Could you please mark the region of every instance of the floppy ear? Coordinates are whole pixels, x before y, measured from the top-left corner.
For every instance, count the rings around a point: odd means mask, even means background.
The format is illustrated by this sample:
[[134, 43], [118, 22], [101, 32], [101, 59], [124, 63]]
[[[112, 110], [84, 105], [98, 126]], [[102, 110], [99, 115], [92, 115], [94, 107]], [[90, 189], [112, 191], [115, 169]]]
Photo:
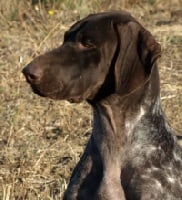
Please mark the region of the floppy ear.
[[115, 80], [116, 92], [120, 94], [126, 94], [130, 92], [138, 87], [146, 81], [149, 77], [153, 66], [157, 58], [160, 56], [161, 52], [160, 45], [156, 42], [154, 38], [149, 31], [145, 30], [139, 23], [134, 21], [131, 21], [125, 24], [119, 24], [115, 25], [115, 28], [118, 40], [117, 53], [117, 58], [115, 64]]

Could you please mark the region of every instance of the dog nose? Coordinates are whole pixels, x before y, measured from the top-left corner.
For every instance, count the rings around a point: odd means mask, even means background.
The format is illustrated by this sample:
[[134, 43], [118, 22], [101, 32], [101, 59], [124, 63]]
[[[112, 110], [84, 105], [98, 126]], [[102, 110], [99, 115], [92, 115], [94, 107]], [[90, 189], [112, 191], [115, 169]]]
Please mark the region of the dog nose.
[[26, 66], [22, 71], [22, 72], [25, 76], [27, 81], [32, 84], [36, 84], [40, 83], [43, 73], [43, 71], [40, 67], [36, 67], [30, 64]]

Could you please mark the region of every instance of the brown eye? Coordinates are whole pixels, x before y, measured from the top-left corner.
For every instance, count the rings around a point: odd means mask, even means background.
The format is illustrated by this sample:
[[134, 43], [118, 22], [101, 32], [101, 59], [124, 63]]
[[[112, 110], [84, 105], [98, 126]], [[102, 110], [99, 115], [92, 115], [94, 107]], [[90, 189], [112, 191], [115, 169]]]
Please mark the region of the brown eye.
[[86, 49], [84, 50], [92, 48], [95, 46], [92, 41], [91, 39], [90, 39], [85, 35], [81, 33], [77, 35], [77, 40], [79, 44], [79, 47], [82, 49]]
[[81, 42], [83, 46], [87, 48], [91, 48], [94, 47], [94, 46], [91, 40], [89, 39], [85, 39], [87, 40], [84, 40]]

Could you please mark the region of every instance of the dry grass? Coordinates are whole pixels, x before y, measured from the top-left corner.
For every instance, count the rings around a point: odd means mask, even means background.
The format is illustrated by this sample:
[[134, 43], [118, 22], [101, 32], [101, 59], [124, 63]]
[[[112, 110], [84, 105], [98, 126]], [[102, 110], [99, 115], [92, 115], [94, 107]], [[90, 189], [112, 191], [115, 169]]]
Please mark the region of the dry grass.
[[72, 105], [65, 101], [57, 102], [38, 97], [32, 93], [21, 74], [21, 70], [33, 57], [54, 47], [58, 46], [61, 42], [64, 31], [75, 21], [91, 12], [125, 8], [134, 14], [156, 37], [162, 46], [163, 52], [163, 56], [159, 62], [161, 74], [162, 91], [161, 94], [164, 109], [171, 123], [178, 134], [180, 134], [182, 117], [182, 101], [181, 97], [182, 89], [181, 85], [182, 75], [181, 62], [182, 54], [182, 26], [180, 20], [180, 12], [175, 13], [180, 7], [180, 0], [135, 0], [115, 1], [103, 0], [83, 1], [55, 0], [49, 1], [45, 4], [37, 4], [32, 6], [29, 0], [7, 0], [0, 2], [0, 25], [1, 29], [0, 36], [0, 110], [1, 114], [0, 119], [0, 199], [5, 200], [33, 200], [37, 199], [46, 200], [60, 199], [66, 186], [72, 170], [77, 162], [91, 131], [91, 112], [89, 106], [84, 103], [77, 105]]

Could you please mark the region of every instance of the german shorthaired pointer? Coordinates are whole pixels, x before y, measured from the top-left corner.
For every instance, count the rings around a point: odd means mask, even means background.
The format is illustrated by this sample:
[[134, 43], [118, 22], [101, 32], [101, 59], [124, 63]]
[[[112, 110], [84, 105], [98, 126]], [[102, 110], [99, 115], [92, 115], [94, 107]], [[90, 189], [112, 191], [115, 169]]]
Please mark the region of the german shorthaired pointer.
[[64, 196], [64, 200], [141, 200], [182, 200], [182, 151], [178, 145], [171, 129], [161, 108], [160, 95], [160, 88], [158, 70], [156, 60], [160, 56], [161, 52], [160, 46], [149, 32], [128, 13], [123, 12], [106, 12], [97, 14], [93, 14], [77, 22], [65, 33], [63, 45], [47, 53], [36, 58], [22, 70], [33, 91], [41, 96], [74, 102], [80, 102], [86, 99], [93, 108], [93, 132], [84, 152], [79, 162], [73, 172], [67, 189]]

